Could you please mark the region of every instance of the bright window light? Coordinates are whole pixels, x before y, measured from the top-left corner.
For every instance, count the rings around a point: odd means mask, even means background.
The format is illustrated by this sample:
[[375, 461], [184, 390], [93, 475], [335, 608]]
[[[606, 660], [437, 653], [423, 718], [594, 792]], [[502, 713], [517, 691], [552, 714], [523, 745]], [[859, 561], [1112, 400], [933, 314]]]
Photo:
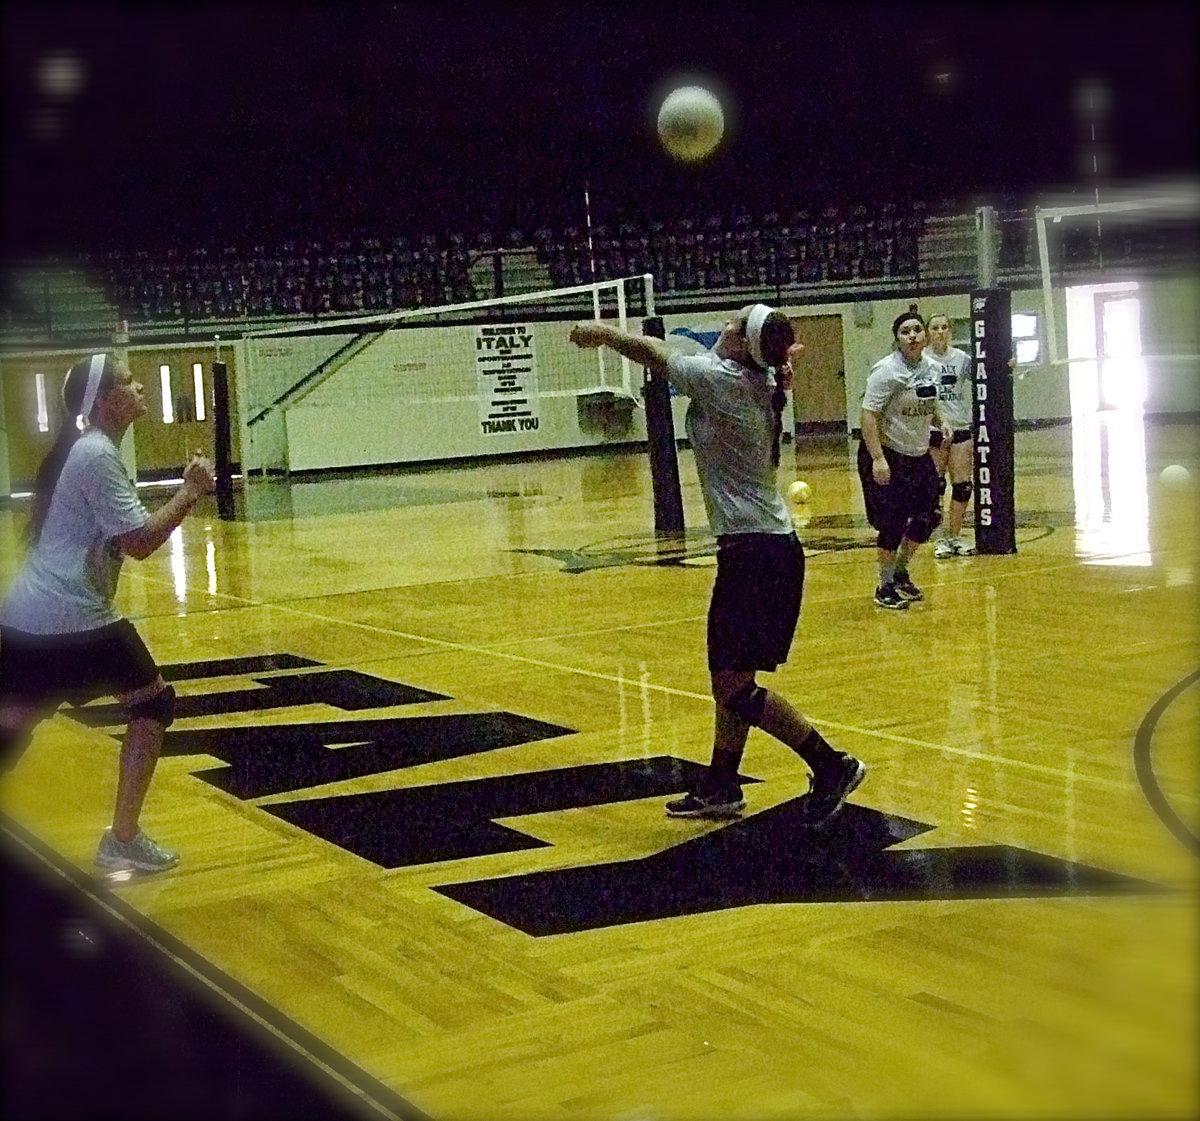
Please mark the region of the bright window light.
[[1014, 313], [1011, 317], [1011, 331], [1015, 346], [1015, 359], [1017, 364], [1026, 365], [1036, 364], [1040, 357], [1040, 342], [1038, 336], [1038, 315], [1031, 313]]
[[160, 378], [162, 409], [162, 418], [164, 423], [173, 423], [174, 419], [171, 377], [170, 365], [160, 365]]
[[49, 432], [49, 422], [44, 374], [38, 373], [35, 377], [36, 407], [36, 419], [38, 432]]
[[194, 363], [192, 368], [195, 400], [195, 421], [204, 421], [206, 417], [205, 394], [203, 367], [201, 363]]
[[1014, 339], [1027, 338], [1036, 338], [1038, 327], [1038, 318], [1036, 314], [1022, 313], [1012, 314], [1011, 321], [1012, 334]]

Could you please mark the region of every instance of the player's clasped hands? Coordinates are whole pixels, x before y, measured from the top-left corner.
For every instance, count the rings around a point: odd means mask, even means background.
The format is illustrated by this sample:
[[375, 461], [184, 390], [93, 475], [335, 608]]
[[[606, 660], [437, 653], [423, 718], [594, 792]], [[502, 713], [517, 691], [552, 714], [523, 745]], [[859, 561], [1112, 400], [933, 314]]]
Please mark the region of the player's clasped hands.
[[199, 451], [194, 451], [184, 470], [184, 483], [198, 496], [212, 493], [215, 489], [215, 477], [214, 466], [211, 460]]

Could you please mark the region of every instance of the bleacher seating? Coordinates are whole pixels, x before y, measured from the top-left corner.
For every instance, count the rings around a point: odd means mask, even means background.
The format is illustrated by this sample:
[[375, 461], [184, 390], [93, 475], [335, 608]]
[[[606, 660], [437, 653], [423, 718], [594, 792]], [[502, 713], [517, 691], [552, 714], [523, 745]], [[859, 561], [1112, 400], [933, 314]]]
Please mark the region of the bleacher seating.
[[[762, 214], [707, 212], [649, 219], [621, 213], [596, 224], [464, 231], [443, 235], [344, 238], [328, 242], [306, 241], [95, 254], [64, 263], [87, 274], [112, 305], [113, 317], [138, 325], [176, 326], [186, 332], [200, 324], [247, 320], [343, 317], [464, 302], [527, 289], [529, 283], [562, 287], [651, 272], [659, 292], [685, 299], [706, 292], [803, 291], [822, 288], [861, 291], [959, 276], [971, 215], [947, 213], [927, 223], [925, 208], [918, 203], [904, 209], [894, 206], [775, 210]], [[1102, 243], [1087, 226], [1078, 226], [1064, 241], [1062, 263], [1067, 270], [1171, 257], [1171, 243], [1156, 233], [1138, 239], [1114, 226]], [[999, 267], [1009, 274], [1037, 271], [1036, 248], [1029, 211], [1000, 211]], [[27, 291], [5, 301], [5, 324], [37, 320], [40, 316]]]
[[111, 252], [87, 262], [106, 287], [120, 317], [134, 323], [193, 323], [244, 318], [345, 316], [487, 298], [471, 277], [482, 258], [532, 250], [537, 265], [557, 288], [650, 271], [664, 290], [682, 292], [825, 284], [901, 277], [915, 272], [917, 228], [887, 207], [874, 214], [859, 206], [848, 215], [831, 208], [813, 216], [801, 209], [789, 215], [710, 214], [648, 221], [625, 217], [590, 228], [540, 226], [528, 234], [519, 229], [384, 239], [297, 242], [126, 254]]

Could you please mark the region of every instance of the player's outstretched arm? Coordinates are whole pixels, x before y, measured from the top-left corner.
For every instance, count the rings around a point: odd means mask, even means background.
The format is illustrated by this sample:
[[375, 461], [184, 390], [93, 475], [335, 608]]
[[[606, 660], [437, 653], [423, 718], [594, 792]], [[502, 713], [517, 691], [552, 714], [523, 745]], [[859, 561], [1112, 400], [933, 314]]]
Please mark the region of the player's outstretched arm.
[[670, 352], [664, 343], [655, 338], [627, 333], [602, 322], [587, 322], [574, 325], [570, 333], [570, 341], [581, 348], [595, 348], [607, 346], [628, 359], [648, 369], [654, 374], [666, 376], [667, 362]]

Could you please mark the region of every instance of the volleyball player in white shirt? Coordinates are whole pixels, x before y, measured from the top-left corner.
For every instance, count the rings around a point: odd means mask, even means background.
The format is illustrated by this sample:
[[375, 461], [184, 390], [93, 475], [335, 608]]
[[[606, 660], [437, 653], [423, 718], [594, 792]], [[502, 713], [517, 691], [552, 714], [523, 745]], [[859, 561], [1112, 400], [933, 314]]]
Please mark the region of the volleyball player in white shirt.
[[952, 329], [948, 316], [939, 312], [930, 317], [927, 327], [929, 342], [923, 353], [933, 366], [937, 377], [939, 412], [953, 430], [949, 441], [945, 440], [939, 428], [930, 432], [930, 452], [939, 476], [939, 508], [946, 489], [948, 473], [951, 487], [951, 501], [947, 532], [934, 546], [934, 556], [940, 559], [974, 554], [975, 549], [960, 537], [966, 509], [971, 497], [973, 472], [973, 436], [972, 419], [974, 392], [971, 358], [966, 352], [950, 345]]
[[38, 474], [30, 526], [31, 548], [0, 608], [0, 764], [10, 768], [29, 743], [35, 726], [66, 701], [81, 703], [99, 696], [114, 695], [129, 717], [121, 751], [114, 817], [96, 852], [95, 863], [104, 869], [158, 871], [173, 866], [179, 858], [140, 831], [138, 820], [162, 746], [164, 731], [173, 719], [175, 694], [131, 623], [116, 612], [113, 601], [124, 555], [144, 559], [163, 544], [197, 501], [214, 487], [212, 463], [195, 455], [185, 468], [183, 484], [166, 504], [151, 514], [142, 507], [117, 450], [128, 425], [146, 411], [141, 385], [111, 356], [97, 353], [71, 367], [63, 386], [64, 417], [61, 429]]
[[817, 826], [830, 818], [863, 779], [867, 767], [852, 755], [834, 750], [811, 723], [782, 696], [757, 684], [756, 675], [786, 662], [799, 617], [804, 577], [804, 553], [777, 485], [783, 407], [793, 374], [791, 365], [802, 349], [786, 316], [758, 303], [731, 315], [710, 353], [693, 356], [671, 353], [661, 340], [625, 333], [605, 323], [576, 324], [570, 340], [582, 348], [607, 346], [644, 367], [690, 399], [686, 422], [712, 530], [718, 542], [717, 571], [708, 615], [707, 652], [715, 715], [712, 761], [704, 780], [689, 795], [665, 806], [670, 817], [708, 817], [738, 813], [745, 805], [737, 776], [750, 726], [760, 727], [792, 749], [812, 770], [811, 789], [803, 798], [804, 823]]
[[925, 322], [914, 310], [898, 316], [892, 326], [895, 348], [872, 367], [865, 390], [860, 423], [862, 437], [857, 458], [868, 521], [877, 531], [879, 581], [873, 601], [888, 609], [907, 609], [910, 603], [924, 597], [909, 575], [908, 566], [920, 545], [929, 539], [941, 518], [936, 506], [938, 477], [929, 453], [931, 424], [941, 427], [934, 370], [923, 354], [926, 341]]

